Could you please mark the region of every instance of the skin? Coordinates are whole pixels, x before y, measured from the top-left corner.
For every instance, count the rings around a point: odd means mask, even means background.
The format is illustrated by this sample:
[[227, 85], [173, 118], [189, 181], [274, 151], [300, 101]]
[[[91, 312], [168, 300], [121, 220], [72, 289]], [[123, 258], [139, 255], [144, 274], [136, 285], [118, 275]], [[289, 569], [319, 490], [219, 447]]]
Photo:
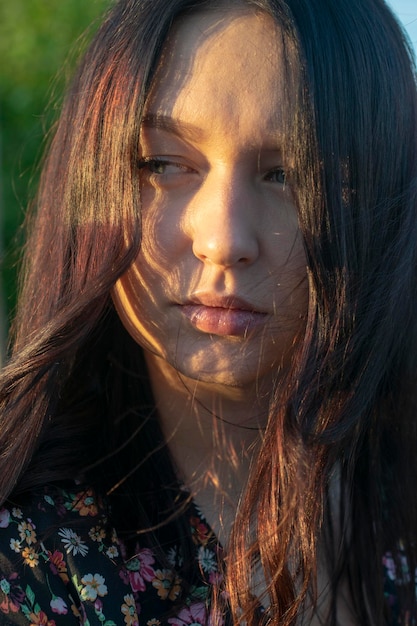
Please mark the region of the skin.
[[[191, 489], [194, 498], [221, 542], [226, 544], [240, 495], [247, 481], [250, 465], [262, 436], [273, 382], [288, 366], [295, 346], [302, 337], [308, 303], [306, 261], [290, 184], [291, 161], [285, 151], [282, 113], [285, 84], [279, 28], [268, 15], [235, 7], [231, 10], [198, 13], [183, 19], [171, 32], [146, 106], [141, 135], [142, 248], [134, 264], [117, 283], [112, 296], [120, 318], [133, 339], [143, 347], [160, 419], [180, 479]], [[315, 617], [308, 609], [303, 624], [318, 625], [326, 612], [326, 599]], [[340, 597], [340, 624], [354, 625], [349, 616], [348, 601]], [[319, 572], [319, 593], [325, 599], [328, 580]], [[260, 595], [264, 589], [263, 577], [257, 573], [253, 591]], [[247, 312], [241, 314], [242, 299]], [[289, 183], [282, 184], [284, 172]]]
[[[225, 388], [256, 389], [265, 378], [270, 386], [271, 372], [286, 366], [295, 339], [302, 329], [307, 303], [307, 290], [305, 260], [290, 184], [282, 184], [283, 170], [290, 170], [290, 163], [284, 162], [281, 114], [283, 79], [279, 61], [282, 52], [276, 38], [276, 27], [269, 17], [241, 12], [225, 13], [212, 12], [189, 17], [176, 27], [169, 41], [146, 108], [141, 138], [143, 161], [141, 169], [143, 216], [143, 236], [141, 253], [132, 267], [117, 283], [113, 297], [121, 319], [134, 339], [145, 348], [149, 361], [157, 360], [160, 368], [173, 369], [186, 378], [208, 384], [211, 392]], [[200, 317], [211, 319], [211, 325], [203, 328], [190, 321], [187, 303], [196, 299], [201, 302]], [[223, 310], [236, 299], [243, 299], [248, 310], [235, 324]], [[231, 318], [239, 318], [239, 313], [229, 311]]]
[[218, 534], [227, 533], [265, 421], [273, 379], [287, 367], [295, 343], [303, 331], [308, 297], [305, 257], [291, 187], [283, 181], [284, 172], [290, 172], [291, 163], [285, 159], [282, 115], [284, 80], [278, 26], [265, 14], [238, 9], [198, 13], [181, 20], [170, 35], [147, 103], [141, 137], [142, 160], [139, 166], [142, 187], [143, 235], [141, 252], [135, 262], [115, 286], [113, 300], [126, 330], [143, 347], [162, 426], [180, 477], [195, 490], [197, 500]]

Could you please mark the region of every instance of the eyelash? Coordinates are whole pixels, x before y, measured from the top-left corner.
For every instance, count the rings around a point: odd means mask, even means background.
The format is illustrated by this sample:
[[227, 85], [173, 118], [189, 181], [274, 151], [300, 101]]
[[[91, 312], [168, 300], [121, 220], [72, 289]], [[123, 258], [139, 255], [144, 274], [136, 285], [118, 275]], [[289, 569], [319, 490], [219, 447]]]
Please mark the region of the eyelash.
[[163, 166], [168, 166], [170, 165], [178, 168], [184, 170], [188, 169], [187, 167], [178, 163], [168, 160], [161, 159], [155, 158], [145, 158], [140, 160], [138, 164], [138, 168], [141, 169], [147, 168], [151, 174], [162, 175], [164, 174], [161, 172], [153, 171], [157, 168]]
[[286, 181], [286, 174], [285, 170], [281, 167], [279, 167], [272, 170], [266, 174], [265, 179], [275, 174], [279, 175], [280, 180], [274, 181], [282, 185], [285, 185]]
[[[151, 174], [163, 176], [164, 172], [156, 171], [157, 167], [171, 166], [169, 165], [176, 167], [181, 170], [185, 170], [190, 169], [185, 166], [179, 163], [174, 162], [169, 160], [156, 158], [144, 158], [138, 162], [138, 168], [141, 169], [147, 168]], [[277, 175], [279, 176], [279, 180], [273, 181], [284, 186], [286, 182], [286, 172], [282, 167], [278, 167], [268, 172], [265, 176], [265, 180], [270, 180], [272, 176]]]

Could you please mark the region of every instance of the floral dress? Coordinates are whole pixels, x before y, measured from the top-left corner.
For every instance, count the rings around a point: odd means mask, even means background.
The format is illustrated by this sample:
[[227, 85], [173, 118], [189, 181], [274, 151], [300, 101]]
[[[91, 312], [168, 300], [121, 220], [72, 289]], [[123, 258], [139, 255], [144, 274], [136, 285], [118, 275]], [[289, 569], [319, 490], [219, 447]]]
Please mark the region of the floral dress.
[[[183, 594], [183, 582], [176, 573], [181, 565], [178, 546], [173, 543], [167, 552], [168, 561], [162, 566], [153, 550], [138, 543], [133, 557], [127, 559], [123, 542], [119, 540], [107, 520], [104, 507], [91, 490], [71, 491], [55, 487], [33, 494], [31, 502], [26, 507], [6, 506], [0, 510], [0, 625], [85, 626], [206, 626], [209, 622], [207, 609], [211, 584], [219, 581], [218, 563], [222, 555], [219, 543], [201, 514], [192, 503], [186, 512], [193, 542], [194, 562], [197, 584], [187, 586], [187, 598], [178, 605], [178, 600]], [[396, 573], [392, 559], [388, 553], [383, 562], [386, 582], [386, 594], [395, 616], [393, 623], [407, 626], [417, 623], [408, 615], [401, 615], [396, 604]], [[224, 620], [219, 616], [214, 626], [222, 626]]]
[[7, 506], [0, 510], [0, 625], [85, 626], [95, 625], [112, 626], [165, 626], [205, 625], [207, 621], [207, 604], [210, 586], [219, 577], [218, 564], [221, 549], [212, 532], [194, 505], [187, 511], [194, 545], [195, 565], [198, 569], [198, 584], [188, 589], [189, 598], [175, 610], [183, 588], [182, 582], [177, 574], [180, 558], [179, 551], [174, 543], [167, 552], [169, 566], [160, 564], [151, 549], [137, 544], [134, 557], [127, 558], [123, 542], [119, 540], [107, 520], [104, 507], [91, 490], [77, 492], [56, 488], [46, 488], [41, 492], [35, 493], [29, 505], [24, 507]]

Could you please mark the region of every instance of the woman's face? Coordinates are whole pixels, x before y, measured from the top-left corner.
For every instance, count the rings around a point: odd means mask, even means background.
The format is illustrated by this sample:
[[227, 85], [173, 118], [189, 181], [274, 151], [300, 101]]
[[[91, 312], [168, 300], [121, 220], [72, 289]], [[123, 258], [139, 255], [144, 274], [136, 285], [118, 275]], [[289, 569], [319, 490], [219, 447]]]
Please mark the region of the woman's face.
[[200, 13], [181, 20], [169, 37], [146, 108], [141, 134], [141, 159], [139, 166], [143, 212], [143, 235], [141, 251], [134, 264], [116, 284], [113, 296], [118, 313], [128, 332], [145, 350], [147, 357], [189, 378], [222, 385], [245, 387], [268, 379], [287, 363], [296, 338], [303, 330], [308, 295], [305, 258], [291, 188], [285, 181], [285, 173], [292, 165], [285, 160], [282, 133], [282, 100], [285, 86], [281, 47], [277, 27], [266, 14], [238, 11]]

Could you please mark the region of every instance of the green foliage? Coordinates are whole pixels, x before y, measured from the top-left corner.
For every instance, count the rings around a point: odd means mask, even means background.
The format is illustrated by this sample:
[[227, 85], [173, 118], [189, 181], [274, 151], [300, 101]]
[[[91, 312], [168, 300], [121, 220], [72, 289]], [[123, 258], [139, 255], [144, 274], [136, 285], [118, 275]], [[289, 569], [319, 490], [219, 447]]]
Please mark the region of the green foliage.
[[[0, 3], [0, 55], [2, 67], [0, 77], [0, 236], [2, 240], [3, 252], [0, 247], [4, 290], [8, 310], [12, 308], [14, 300], [16, 251], [18, 244], [16, 233], [24, 215], [25, 208], [36, 184], [36, 166], [40, 158], [45, 131], [55, 113], [65, 84], [80, 46], [80, 36], [103, 12], [109, 4], [109, 0], [67, 0], [59, 2], [55, 0], [6, 0]], [[44, 114], [48, 107], [52, 114]]]

